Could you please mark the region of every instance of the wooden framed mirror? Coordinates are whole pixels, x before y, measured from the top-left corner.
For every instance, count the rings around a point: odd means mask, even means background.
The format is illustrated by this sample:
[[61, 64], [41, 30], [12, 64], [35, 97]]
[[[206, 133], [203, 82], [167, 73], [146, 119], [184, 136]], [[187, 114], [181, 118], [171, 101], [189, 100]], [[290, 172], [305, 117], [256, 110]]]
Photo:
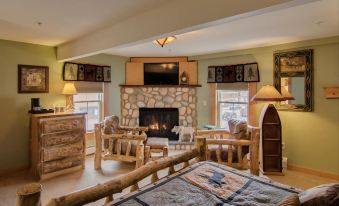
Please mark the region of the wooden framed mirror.
[[312, 73], [313, 69], [313, 49], [307, 49], [305, 50], [292, 51], [284, 52], [278, 52], [274, 53], [274, 85], [277, 90], [284, 96], [286, 100], [276, 105], [278, 110], [301, 111], [309, 112], [313, 110], [313, 77]]

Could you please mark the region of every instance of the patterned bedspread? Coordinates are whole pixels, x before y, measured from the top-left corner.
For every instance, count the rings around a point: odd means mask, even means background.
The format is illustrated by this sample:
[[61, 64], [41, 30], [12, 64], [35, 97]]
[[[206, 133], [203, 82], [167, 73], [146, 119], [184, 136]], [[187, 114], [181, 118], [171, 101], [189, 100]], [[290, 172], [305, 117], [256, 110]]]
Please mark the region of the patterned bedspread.
[[204, 205], [239, 205], [252, 206], [261, 205], [266, 206], [271, 205], [275, 205], [286, 196], [292, 193], [296, 193], [301, 192], [294, 188], [276, 183], [264, 178], [256, 177], [238, 170], [208, 161], [195, 164], [168, 177], [162, 179], [155, 183], [142, 188], [141, 190], [131, 193], [115, 201], [110, 205], [117, 206], [165, 206], [169, 205], [184, 206], [188, 205], [193, 206]]

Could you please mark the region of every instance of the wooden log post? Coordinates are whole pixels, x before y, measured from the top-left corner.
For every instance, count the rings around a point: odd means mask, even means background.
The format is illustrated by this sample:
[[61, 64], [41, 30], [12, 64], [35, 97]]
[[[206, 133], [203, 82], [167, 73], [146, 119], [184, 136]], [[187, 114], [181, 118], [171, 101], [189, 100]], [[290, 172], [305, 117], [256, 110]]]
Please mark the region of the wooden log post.
[[101, 124], [95, 124], [95, 131], [96, 147], [94, 161], [95, 166], [94, 164], [96, 170], [97, 170], [101, 169], [101, 165], [102, 149], [102, 143], [101, 128]]
[[17, 193], [17, 201], [16, 205], [19, 206], [41, 206], [41, 201], [40, 199], [41, 195], [42, 187], [40, 184], [36, 183], [31, 183], [18, 188]]
[[195, 146], [199, 153], [198, 157], [196, 158], [198, 162], [199, 161], [205, 161], [206, 159], [206, 138], [201, 136], [197, 136], [195, 139]]
[[250, 170], [251, 174], [258, 176], [259, 174], [259, 152], [260, 134], [260, 129], [258, 128], [251, 128], [251, 139], [252, 143], [250, 147]]

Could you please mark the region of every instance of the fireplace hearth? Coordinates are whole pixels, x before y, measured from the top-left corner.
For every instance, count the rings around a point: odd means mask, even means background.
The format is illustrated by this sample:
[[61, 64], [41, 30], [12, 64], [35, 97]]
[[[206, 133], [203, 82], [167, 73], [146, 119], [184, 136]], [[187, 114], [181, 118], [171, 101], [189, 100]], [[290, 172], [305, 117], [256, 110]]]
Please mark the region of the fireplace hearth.
[[148, 130], [147, 135], [149, 137], [160, 137], [167, 138], [170, 140], [178, 140], [178, 135], [175, 135], [177, 134], [171, 132], [172, 128], [179, 125], [179, 112], [177, 108], [139, 108], [139, 126], [144, 126], [149, 128], [149, 132]]

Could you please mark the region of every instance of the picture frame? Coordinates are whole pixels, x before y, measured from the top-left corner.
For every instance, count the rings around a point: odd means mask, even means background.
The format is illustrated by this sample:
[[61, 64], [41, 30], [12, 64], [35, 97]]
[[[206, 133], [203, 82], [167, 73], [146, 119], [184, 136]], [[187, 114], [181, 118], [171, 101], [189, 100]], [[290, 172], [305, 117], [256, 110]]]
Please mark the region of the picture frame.
[[241, 63], [240, 65], [236, 65], [234, 66], [235, 68], [235, 82], [243, 82], [244, 80], [244, 67]]
[[[274, 85], [276, 89], [280, 92], [283, 86], [295, 98], [292, 100], [286, 101], [285, 104], [281, 104], [276, 108], [279, 110], [289, 111], [293, 111], [312, 112], [314, 104], [313, 101], [313, 69], [314, 65], [313, 58], [313, 49], [300, 49], [302, 50], [278, 51], [274, 52], [273, 56], [274, 60]], [[290, 89], [294, 87], [294, 90]], [[297, 91], [297, 93], [293, 93]]]
[[103, 67], [99, 66], [98, 66], [96, 70], [96, 81], [98, 82], [102, 82], [104, 80], [103, 73]]
[[231, 83], [235, 82], [236, 75], [235, 74], [235, 67], [232, 65], [228, 66], [224, 66], [223, 71], [223, 83]]
[[86, 64], [84, 70], [85, 68], [84, 72], [85, 70], [84, 75], [85, 73], [84, 77], [84, 81], [90, 81], [95, 82], [96, 80], [96, 74], [97, 66], [93, 65]]
[[244, 77], [244, 82], [258, 82], [260, 81], [260, 77], [258, 68], [258, 64], [256, 63], [252, 63], [248, 64], [244, 64], [244, 69], [243, 67], [244, 73], [243, 71]]
[[109, 67], [103, 67], [103, 81], [106, 82], [111, 82], [111, 68]]
[[66, 81], [77, 81], [78, 79], [78, 64], [67, 62], [64, 64], [63, 73], [63, 80]]
[[85, 65], [82, 64], [78, 64], [78, 74], [77, 81], [85, 81]]
[[207, 83], [214, 83], [216, 82], [215, 71], [215, 67], [208, 67], [208, 74]]
[[18, 64], [18, 93], [48, 93], [49, 91], [49, 67], [47, 66], [24, 65], [23, 65]]
[[224, 67], [216, 67], [215, 70], [215, 81], [218, 83], [222, 83], [223, 81], [223, 75]]

